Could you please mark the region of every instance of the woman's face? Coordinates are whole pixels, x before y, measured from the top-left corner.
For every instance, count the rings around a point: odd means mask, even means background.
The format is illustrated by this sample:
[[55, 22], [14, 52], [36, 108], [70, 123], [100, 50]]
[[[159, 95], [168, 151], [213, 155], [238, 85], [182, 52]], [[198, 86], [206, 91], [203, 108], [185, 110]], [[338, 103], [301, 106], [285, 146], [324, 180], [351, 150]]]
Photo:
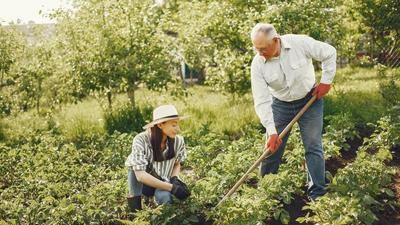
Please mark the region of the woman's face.
[[170, 120], [160, 124], [158, 124], [159, 127], [162, 131], [164, 135], [166, 135], [171, 138], [175, 138], [175, 137], [179, 132], [180, 131], [179, 124], [179, 120], [177, 119], [173, 119], [175, 120]]

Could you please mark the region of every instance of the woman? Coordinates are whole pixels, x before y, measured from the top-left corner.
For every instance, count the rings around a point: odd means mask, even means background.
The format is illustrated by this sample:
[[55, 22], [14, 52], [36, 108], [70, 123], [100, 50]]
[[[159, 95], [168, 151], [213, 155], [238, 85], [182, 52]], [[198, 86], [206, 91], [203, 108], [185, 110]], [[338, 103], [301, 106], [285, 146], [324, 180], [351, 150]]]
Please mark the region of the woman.
[[176, 108], [172, 105], [164, 105], [156, 108], [153, 112], [153, 121], [142, 128], [146, 130], [135, 136], [132, 146], [132, 151], [125, 163], [128, 168], [128, 188], [129, 186], [128, 206], [130, 211], [134, 212], [142, 209], [141, 200], [142, 194], [149, 196], [155, 196], [157, 204], [172, 203], [172, 195], [181, 200], [183, 200], [190, 196], [190, 192], [185, 184], [177, 178], [181, 167], [181, 162], [186, 158], [186, 151], [183, 137], [178, 135], [179, 127], [179, 121], [185, 118], [178, 115]]

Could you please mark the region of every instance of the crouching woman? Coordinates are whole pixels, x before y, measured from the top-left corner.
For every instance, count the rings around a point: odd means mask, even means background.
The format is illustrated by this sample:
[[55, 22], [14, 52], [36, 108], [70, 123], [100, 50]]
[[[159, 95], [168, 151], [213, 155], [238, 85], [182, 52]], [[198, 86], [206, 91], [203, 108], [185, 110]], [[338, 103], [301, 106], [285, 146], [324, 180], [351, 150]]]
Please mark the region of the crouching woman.
[[142, 209], [142, 195], [149, 196], [154, 196], [157, 204], [162, 204], [171, 203], [173, 194], [177, 199], [184, 200], [190, 196], [190, 192], [185, 183], [178, 179], [181, 167], [181, 162], [186, 158], [186, 151], [183, 137], [178, 135], [179, 129], [179, 121], [187, 117], [179, 116], [176, 108], [172, 105], [162, 105], [153, 110], [153, 121], [144, 127], [145, 131], [136, 135], [133, 140], [132, 151], [125, 163], [128, 168], [128, 182], [129, 194], [127, 199], [128, 203], [128, 207], [131, 212], [135, 212]]

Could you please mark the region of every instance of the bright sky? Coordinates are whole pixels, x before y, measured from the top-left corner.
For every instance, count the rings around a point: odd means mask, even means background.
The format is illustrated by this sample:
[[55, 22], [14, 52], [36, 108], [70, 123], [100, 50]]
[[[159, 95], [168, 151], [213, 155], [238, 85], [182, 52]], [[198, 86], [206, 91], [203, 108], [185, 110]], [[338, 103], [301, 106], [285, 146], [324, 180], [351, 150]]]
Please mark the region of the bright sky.
[[[0, 0], [0, 23], [4, 25], [12, 21], [16, 23], [19, 18], [22, 23], [28, 23], [29, 21], [33, 21], [36, 23], [54, 23], [55, 21], [49, 19], [45, 16], [49, 13], [54, 9], [63, 8], [72, 8], [70, 0]], [[42, 14], [38, 14], [41, 9]]]

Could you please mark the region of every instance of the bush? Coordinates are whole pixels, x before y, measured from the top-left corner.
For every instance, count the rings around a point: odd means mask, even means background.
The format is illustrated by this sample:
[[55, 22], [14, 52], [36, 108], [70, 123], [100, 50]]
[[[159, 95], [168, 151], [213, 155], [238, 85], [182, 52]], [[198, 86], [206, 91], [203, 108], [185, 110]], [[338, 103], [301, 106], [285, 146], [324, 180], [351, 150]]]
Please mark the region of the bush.
[[0, 123], [0, 140], [1, 142], [5, 140], [5, 133], [4, 128], [5, 126], [3, 122], [1, 120]]
[[359, 136], [356, 130], [356, 125], [352, 116], [348, 113], [339, 113], [341, 114], [325, 116], [328, 121], [329, 121], [327, 126], [325, 128], [325, 132], [323, 135], [323, 143], [325, 154], [326, 159], [330, 158], [334, 158], [340, 156], [340, 150], [349, 150], [350, 146], [346, 141], [352, 140], [359, 137]]
[[397, 82], [400, 78], [399, 72], [395, 70], [391, 70], [383, 65], [377, 65], [376, 67], [378, 72], [377, 72], [379, 79], [379, 92], [383, 98], [384, 99], [384, 103], [387, 107], [392, 108], [390, 107], [395, 106], [400, 105], [400, 87], [397, 83]]
[[7, 116], [11, 114], [12, 108], [12, 99], [8, 96], [0, 95], [0, 115], [3, 116]]
[[369, 123], [375, 123], [384, 115], [386, 110], [384, 105], [382, 102], [382, 97], [377, 93], [373, 92], [369, 93], [365, 93], [354, 90], [343, 92], [338, 92], [336, 96], [324, 98], [324, 115], [335, 115], [343, 113], [348, 113], [355, 120], [352, 122], [355, 122], [357, 127], [362, 127]]
[[145, 124], [151, 120], [153, 108], [150, 106], [146, 106], [140, 109], [139, 107], [132, 107], [129, 105], [123, 105], [116, 108], [110, 112], [106, 112], [104, 115], [104, 127], [107, 133], [111, 134], [117, 131], [123, 133], [138, 132], [142, 131]]
[[79, 146], [80, 145], [84, 142], [89, 139], [95, 139], [103, 135], [104, 131], [98, 121], [88, 120], [87, 118], [76, 116], [72, 118], [64, 124], [62, 125], [63, 129], [63, 135], [69, 140]]

